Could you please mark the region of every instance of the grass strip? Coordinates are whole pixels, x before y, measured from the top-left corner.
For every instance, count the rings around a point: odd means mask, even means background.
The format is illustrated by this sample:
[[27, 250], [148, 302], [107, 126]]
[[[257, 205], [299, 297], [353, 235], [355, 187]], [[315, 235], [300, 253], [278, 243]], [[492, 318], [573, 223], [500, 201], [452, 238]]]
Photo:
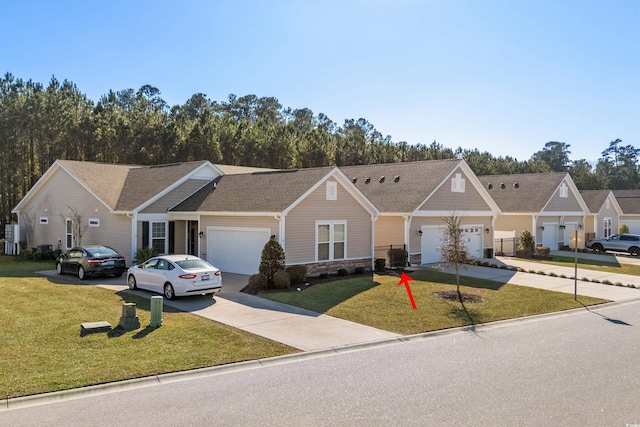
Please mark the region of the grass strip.
[[[294, 353], [296, 349], [201, 317], [164, 306], [163, 325], [159, 328], [150, 328], [149, 300], [140, 297], [85, 285], [58, 284], [41, 277], [19, 277], [30, 275], [26, 271], [35, 265], [16, 265], [0, 256], [0, 275], [14, 277], [0, 277], [0, 292], [4, 298], [0, 308], [0, 399], [55, 391], [134, 378]], [[115, 327], [119, 322], [124, 302], [135, 302], [141, 328], [127, 333], [99, 333], [80, 337], [80, 323], [105, 320]], [[42, 268], [42, 264], [36, 263], [35, 268]]]
[[414, 280], [409, 284], [418, 309], [412, 309], [404, 286], [398, 287], [399, 278], [394, 276], [379, 276], [355, 278], [314, 285], [299, 292], [290, 290], [265, 292], [260, 296], [273, 300], [308, 309], [340, 318], [405, 335], [495, 321], [532, 315], [567, 310], [607, 302], [601, 299], [581, 296], [575, 302], [573, 295], [527, 287], [500, 283], [484, 279], [461, 277], [461, 291], [480, 295], [485, 302], [464, 305], [439, 298], [433, 294], [442, 291], [455, 290], [455, 276], [440, 272], [423, 270], [411, 273]]

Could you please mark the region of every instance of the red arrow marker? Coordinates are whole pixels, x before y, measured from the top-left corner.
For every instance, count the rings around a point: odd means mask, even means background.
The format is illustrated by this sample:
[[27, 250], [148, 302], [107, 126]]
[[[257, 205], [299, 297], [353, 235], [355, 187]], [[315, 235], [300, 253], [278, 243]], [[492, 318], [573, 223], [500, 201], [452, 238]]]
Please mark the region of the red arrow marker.
[[413, 281], [414, 279], [410, 277], [403, 272], [402, 273], [401, 278], [399, 283], [398, 286], [402, 285], [404, 283], [411, 303], [412, 307], [415, 311], [416, 305], [410, 288], [409, 281]]

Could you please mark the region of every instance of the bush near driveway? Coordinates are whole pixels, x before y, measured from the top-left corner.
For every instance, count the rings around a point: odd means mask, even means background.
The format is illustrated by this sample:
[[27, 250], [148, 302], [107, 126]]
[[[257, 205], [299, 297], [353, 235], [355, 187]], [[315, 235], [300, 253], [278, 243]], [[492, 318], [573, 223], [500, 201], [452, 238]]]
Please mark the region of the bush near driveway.
[[416, 280], [409, 282], [417, 308], [413, 311], [404, 285], [398, 288], [399, 276], [373, 276], [335, 281], [311, 286], [301, 292], [290, 291], [262, 292], [260, 296], [359, 323], [405, 335], [507, 319], [570, 309], [606, 302], [600, 299], [579, 296], [577, 303], [572, 295], [514, 285], [467, 277], [460, 277], [462, 292], [480, 295], [486, 302], [462, 305], [458, 302], [451, 302], [436, 297], [434, 293], [456, 289], [455, 276], [444, 273], [425, 270], [409, 273]]
[[[55, 284], [43, 277], [27, 277], [26, 268], [53, 269], [52, 264], [25, 263], [17, 262], [9, 257], [0, 257], [0, 292], [3, 298], [0, 311], [0, 399], [61, 390], [114, 381], [293, 353], [298, 351], [289, 347], [198, 316], [164, 307], [163, 326], [156, 329], [146, 328], [150, 323], [149, 300], [126, 294], [119, 295], [110, 290], [84, 285]], [[84, 322], [106, 320], [115, 328], [121, 315], [123, 302], [135, 302], [141, 325], [140, 329], [122, 334], [115, 332], [94, 334], [80, 337], [80, 324]]]

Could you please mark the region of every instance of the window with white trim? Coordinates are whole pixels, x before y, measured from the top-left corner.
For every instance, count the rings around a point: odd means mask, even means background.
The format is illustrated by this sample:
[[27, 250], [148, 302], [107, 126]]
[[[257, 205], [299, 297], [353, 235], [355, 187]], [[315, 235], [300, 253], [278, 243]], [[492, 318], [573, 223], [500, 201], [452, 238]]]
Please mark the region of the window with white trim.
[[320, 221], [316, 223], [316, 247], [317, 253], [316, 257], [317, 261], [326, 261], [342, 259], [346, 258], [346, 221], [328, 221], [324, 222]]
[[454, 178], [451, 179], [451, 192], [459, 192], [464, 193], [465, 191], [465, 179], [463, 178], [461, 173], [456, 173]]
[[48, 223], [48, 217], [40, 217], [39, 222], [43, 225], [47, 225]]
[[326, 186], [326, 200], [337, 200], [337, 182], [335, 181], [327, 181]]
[[90, 218], [89, 217], [88, 222], [89, 227], [99, 227], [100, 225], [100, 220], [97, 218]]
[[603, 237], [608, 237], [612, 235], [612, 219], [610, 218], [604, 218], [603, 227]]
[[151, 227], [151, 246], [159, 253], [164, 253], [165, 251], [166, 226], [165, 222], [152, 222]]
[[73, 246], [73, 224], [71, 219], [66, 219], [66, 232], [65, 236], [66, 236], [65, 242], [66, 246], [66, 249], [71, 249]]

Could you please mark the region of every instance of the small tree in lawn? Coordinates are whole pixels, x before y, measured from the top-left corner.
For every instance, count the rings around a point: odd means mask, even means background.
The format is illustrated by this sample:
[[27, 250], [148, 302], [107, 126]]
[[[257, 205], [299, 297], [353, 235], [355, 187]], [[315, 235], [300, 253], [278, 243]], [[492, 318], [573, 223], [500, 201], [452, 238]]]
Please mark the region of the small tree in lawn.
[[456, 214], [442, 219], [445, 223], [445, 235], [442, 246], [437, 248], [441, 254], [441, 262], [446, 266], [452, 266], [455, 271], [458, 297], [462, 303], [462, 296], [460, 292], [460, 286], [459, 271], [460, 267], [464, 268], [467, 260], [467, 253], [463, 238], [463, 231], [460, 224], [461, 220]]
[[285, 269], [285, 254], [283, 249], [276, 239], [271, 238], [265, 245], [262, 252], [260, 265], [259, 266], [259, 272], [266, 276], [269, 284], [273, 284], [273, 278], [275, 273]]

